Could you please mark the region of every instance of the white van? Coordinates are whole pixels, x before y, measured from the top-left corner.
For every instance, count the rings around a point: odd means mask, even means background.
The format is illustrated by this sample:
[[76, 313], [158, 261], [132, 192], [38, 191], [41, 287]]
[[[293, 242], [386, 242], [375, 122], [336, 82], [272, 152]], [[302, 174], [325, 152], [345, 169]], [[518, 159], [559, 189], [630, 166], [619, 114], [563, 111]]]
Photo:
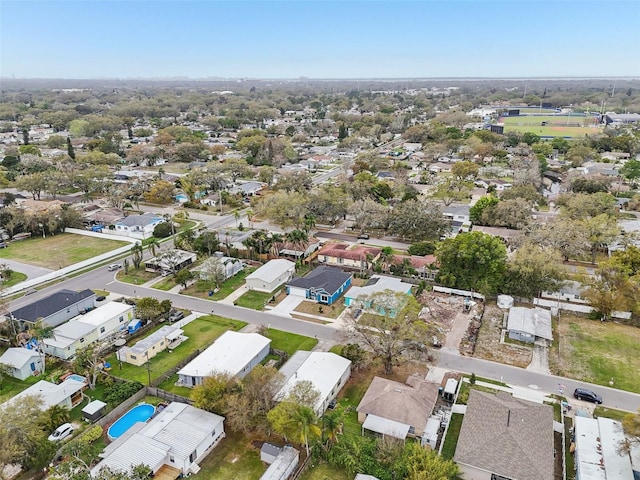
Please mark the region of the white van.
[[111, 264], [108, 266], [108, 270], [111, 271], [118, 270], [123, 266], [120, 264]]

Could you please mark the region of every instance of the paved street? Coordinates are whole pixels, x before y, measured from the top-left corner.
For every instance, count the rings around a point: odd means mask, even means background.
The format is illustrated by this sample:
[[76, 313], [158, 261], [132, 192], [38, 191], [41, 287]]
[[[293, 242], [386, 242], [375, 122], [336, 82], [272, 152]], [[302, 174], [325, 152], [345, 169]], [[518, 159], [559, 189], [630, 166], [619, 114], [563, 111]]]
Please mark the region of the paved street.
[[[342, 341], [340, 332], [332, 326], [285, 317], [203, 299], [122, 283], [115, 280], [114, 272], [109, 272], [106, 267], [97, 269], [13, 302], [11, 306], [15, 308], [42, 297], [60, 288], [67, 288], [75, 290], [87, 288], [101, 288], [121, 295], [136, 296], [152, 296], [161, 300], [169, 298], [175, 306], [198, 312], [211, 313], [259, 325], [269, 325], [274, 328], [312, 337], [331, 343], [338, 343]], [[461, 356], [454, 350], [445, 348], [439, 351], [434, 351], [434, 364], [441, 368], [468, 373], [475, 373], [480, 376], [501, 381], [513, 385], [554, 393], [558, 393], [558, 385], [564, 386], [564, 394], [570, 398], [574, 389], [580, 386], [591, 389], [603, 397], [605, 406], [635, 412], [640, 408], [640, 395], [615, 389], [586, 383], [527, 370], [471, 357]], [[573, 405], [578, 405], [582, 403], [571, 399]]]

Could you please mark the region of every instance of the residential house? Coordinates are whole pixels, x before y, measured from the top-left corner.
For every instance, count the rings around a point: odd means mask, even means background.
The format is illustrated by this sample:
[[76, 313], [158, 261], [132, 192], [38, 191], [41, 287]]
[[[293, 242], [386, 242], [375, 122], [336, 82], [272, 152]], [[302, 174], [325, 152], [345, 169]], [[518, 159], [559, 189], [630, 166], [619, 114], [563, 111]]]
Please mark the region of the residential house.
[[358, 421], [363, 424], [363, 429], [369, 430], [385, 436], [389, 436], [403, 440], [408, 437], [422, 437], [438, 397], [440, 384], [426, 381], [415, 375], [411, 375], [407, 380], [405, 384], [375, 376], [356, 409], [358, 413]]
[[46, 410], [53, 406], [59, 405], [68, 409], [70, 409], [81, 403], [83, 399], [82, 391], [87, 387], [86, 382], [72, 378], [68, 378], [59, 384], [55, 384], [45, 380], [41, 380], [18, 394], [3, 404], [1, 406], [6, 406], [20, 403], [22, 399], [28, 396], [39, 396], [42, 402], [40, 405], [41, 410]]
[[245, 283], [249, 289], [269, 293], [273, 293], [279, 287], [291, 279], [295, 272], [295, 263], [284, 259], [273, 259], [268, 262], [250, 274], [245, 279]]
[[518, 307], [511, 307], [508, 314], [508, 318], [507, 329], [509, 338], [528, 343], [532, 343], [539, 339], [553, 340], [551, 320], [551, 311], [537, 307], [532, 308]]
[[88, 325], [92, 325], [96, 331], [97, 335], [97, 340], [102, 340], [119, 331], [124, 329], [128, 322], [132, 320], [134, 316], [134, 307], [125, 303], [117, 302], [110, 302], [90, 311], [74, 320]]
[[377, 247], [371, 247], [358, 244], [332, 243], [327, 243], [318, 253], [318, 260], [324, 264], [342, 267], [348, 267], [360, 269], [365, 268], [377, 261], [380, 257], [382, 249]]
[[6, 350], [0, 357], [0, 364], [5, 365], [9, 368], [8, 374], [20, 380], [24, 380], [32, 376], [41, 374], [43, 364], [39, 353], [33, 349], [18, 347], [13, 347]]
[[372, 306], [366, 304], [360, 305], [360, 299], [364, 297], [369, 297], [374, 294], [389, 290], [396, 293], [400, 293], [410, 295], [412, 285], [397, 278], [379, 275], [373, 275], [363, 287], [352, 287], [345, 295], [345, 305], [348, 307], [354, 305], [364, 308], [369, 308]]
[[286, 241], [282, 243], [279, 252], [281, 256], [289, 257], [297, 259], [306, 258], [308, 257], [320, 247], [320, 240], [314, 237], [308, 237], [306, 241], [299, 244]]
[[78, 292], [66, 289], [61, 290], [41, 299], [35, 301], [13, 311], [9, 312], [9, 316], [20, 324], [20, 329], [23, 330], [40, 320], [46, 325], [55, 327], [94, 307], [96, 295], [93, 291], [88, 289]]
[[553, 408], [549, 405], [539, 404], [515, 398], [505, 392], [492, 394], [473, 389], [470, 392], [453, 460], [459, 465], [466, 480], [493, 480], [501, 478], [523, 480], [548, 480], [554, 478], [554, 445]]
[[174, 325], [168, 325], [162, 327], [154, 332], [131, 347], [125, 346], [121, 348], [116, 352], [116, 356], [119, 361], [129, 363], [138, 366], [142, 365], [154, 357], [159, 353], [173, 346], [181, 343], [186, 338], [182, 336], [183, 330]]
[[164, 218], [152, 213], [145, 213], [140, 215], [130, 215], [118, 221], [114, 225], [115, 229], [110, 231], [110, 233], [140, 239], [144, 239], [152, 236], [155, 228], [157, 224], [164, 222]]
[[279, 401], [285, 400], [298, 381], [309, 381], [320, 394], [314, 407], [316, 414], [320, 415], [325, 412], [330, 402], [335, 399], [340, 390], [346, 383], [350, 376], [351, 370], [351, 361], [339, 355], [329, 352], [312, 352], [300, 350], [291, 356], [287, 362], [280, 368], [280, 373], [284, 375], [285, 383], [274, 398]]
[[145, 261], [144, 265], [146, 271], [162, 273], [160, 272], [172, 273], [176, 272], [194, 263], [197, 258], [197, 254], [193, 252], [190, 252], [178, 249], [174, 249]]
[[501, 227], [494, 227], [486, 226], [474, 225], [472, 229], [473, 231], [477, 231], [499, 238], [507, 244], [512, 244], [518, 240], [523, 234], [521, 230], [512, 229]]
[[[209, 280], [212, 272], [215, 268], [219, 268], [221, 272], [224, 271], [223, 281], [232, 277], [244, 269], [244, 265], [242, 261], [233, 257], [224, 256], [222, 252], [215, 252], [213, 256], [206, 259], [197, 267], [191, 270], [193, 273], [198, 275], [201, 280]], [[221, 265], [218, 267], [215, 265]]]
[[512, 188], [513, 184], [509, 182], [499, 179], [494, 179], [496, 180], [492, 180], [492, 184], [495, 185], [496, 191], [504, 191], [510, 188]]
[[271, 340], [256, 333], [243, 333], [228, 331], [222, 335], [210, 346], [194, 359], [178, 371], [178, 383], [184, 386], [193, 387], [202, 384], [205, 377], [218, 373], [225, 373], [242, 378], [246, 375], [269, 354]]
[[77, 350], [84, 348], [90, 345], [98, 339], [98, 331], [94, 325], [85, 323], [78, 321], [71, 321], [56, 327], [53, 331], [53, 336], [43, 340], [45, 353], [64, 360], [68, 360], [75, 356]]
[[266, 188], [266, 184], [261, 182], [249, 181], [242, 181], [240, 180], [234, 185], [229, 188], [229, 193], [234, 194], [238, 194], [246, 197], [259, 195], [259, 192]]
[[544, 298], [553, 299], [559, 301], [565, 301], [569, 302], [586, 304], [590, 303], [583, 297], [586, 288], [582, 283], [575, 281], [566, 281], [557, 292], [548, 292], [546, 291], [542, 292], [541, 297]]
[[635, 478], [629, 453], [625, 452], [619, 447], [627, 442], [621, 423], [605, 417], [589, 418], [576, 415], [574, 425], [576, 480], [623, 480]]
[[414, 270], [417, 277], [431, 281], [434, 281], [439, 270], [436, 268], [437, 260], [434, 255], [419, 256], [397, 255], [392, 255], [390, 259], [382, 264], [383, 271], [390, 271], [397, 275], [411, 275], [410, 270]]
[[319, 266], [304, 277], [297, 277], [287, 283], [286, 287], [288, 295], [300, 296], [309, 299], [314, 300], [321, 304], [332, 305], [351, 284], [352, 277], [352, 273], [346, 273], [336, 268], [325, 266]]
[[151, 468], [153, 476], [157, 478], [176, 478], [197, 473], [200, 469], [199, 464], [225, 436], [224, 427], [224, 417], [197, 408], [180, 402], [172, 402], [147, 423], [137, 422], [124, 434], [108, 445], [100, 456], [104, 459], [91, 470], [91, 476], [95, 478], [104, 467], [112, 471], [127, 473], [136, 465], [145, 464]]
[[417, 142], [405, 142], [402, 147], [405, 150], [409, 152], [416, 152], [422, 150], [422, 144]]
[[433, 173], [450, 173], [452, 170], [452, 164], [448, 163], [437, 162], [429, 165], [428, 170]]

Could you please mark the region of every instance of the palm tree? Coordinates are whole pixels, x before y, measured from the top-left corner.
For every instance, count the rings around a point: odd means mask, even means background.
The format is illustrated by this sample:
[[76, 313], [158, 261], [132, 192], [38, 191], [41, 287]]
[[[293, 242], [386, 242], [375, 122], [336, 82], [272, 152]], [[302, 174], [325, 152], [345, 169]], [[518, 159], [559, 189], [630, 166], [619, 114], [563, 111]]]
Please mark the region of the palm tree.
[[147, 248], [151, 253], [154, 258], [156, 255], [157, 250], [160, 246], [158, 240], [155, 238], [150, 238], [147, 244]]
[[241, 216], [239, 212], [236, 210], [234, 213], [235, 222], [236, 224], [236, 229], [238, 226], [238, 222]]
[[42, 374], [45, 374], [45, 369], [46, 357], [44, 349], [44, 339], [53, 337], [54, 327], [45, 323], [44, 323], [42, 319], [38, 319], [38, 321], [32, 326], [30, 330], [33, 336], [37, 341], [40, 358], [42, 365]]
[[307, 456], [310, 454], [309, 447], [309, 441], [310, 437], [316, 437], [321, 435], [321, 429], [317, 424], [318, 418], [313, 409], [309, 407], [301, 405], [297, 405], [292, 417], [292, 423], [296, 430], [298, 439], [306, 448]]
[[325, 414], [322, 421], [323, 435], [326, 435], [327, 440], [333, 443], [338, 443], [338, 435], [341, 431], [343, 423], [343, 413], [338, 410], [334, 410], [330, 412]]
[[315, 227], [316, 223], [316, 219], [314, 215], [309, 213], [305, 215], [304, 219], [304, 223], [303, 230], [307, 233], [313, 228]]
[[269, 240], [270, 253], [274, 256], [280, 256], [281, 245], [283, 241], [283, 235], [278, 233], [274, 233], [270, 235]]
[[[306, 232], [302, 230], [292, 230], [285, 235], [287, 242], [291, 243], [295, 250], [296, 254], [296, 258], [304, 255], [304, 251], [308, 243], [308, 236]], [[300, 256], [296, 253], [300, 251]]]
[[61, 425], [68, 422], [70, 419], [70, 411], [65, 407], [61, 405], [53, 405], [47, 409], [45, 413], [42, 417], [47, 431], [51, 431]]

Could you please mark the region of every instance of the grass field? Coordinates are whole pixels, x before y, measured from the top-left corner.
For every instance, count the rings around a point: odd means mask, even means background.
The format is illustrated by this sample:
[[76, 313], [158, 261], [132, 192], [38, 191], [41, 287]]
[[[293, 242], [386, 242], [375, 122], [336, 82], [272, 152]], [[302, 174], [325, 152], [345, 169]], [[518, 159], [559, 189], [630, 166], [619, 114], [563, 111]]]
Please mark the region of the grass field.
[[444, 440], [444, 444], [442, 448], [442, 456], [446, 459], [452, 459], [454, 455], [461, 428], [462, 422], [464, 418], [464, 414], [453, 413], [451, 417], [446, 436]]
[[257, 447], [253, 446], [250, 440], [243, 436], [227, 431], [226, 436], [215, 449], [213, 453], [209, 454], [201, 464], [201, 471], [197, 474], [192, 476], [191, 478], [207, 480], [254, 480], [259, 479], [266, 469], [260, 458], [260, 453]]
[[8, 259], [56, 270], [99, 255], [129, 244], [128, 242], [111, 240], [67, 233], [43, 238], [38, 237], [10, 243], [8, 247], [0, 250], [0, 259]]
[[291, 355], [299, 350], [312, 350], [318, 342], [317, 339], [269, 328], [264, 335], [272, 341], [271, 347], [275, 349], [284, 351]]
[[[198, 349], [205, 348], [226, 331], [231, 330], [237, 331], [244, 327], [247, 323], [212, 315], [197, 318], [183, 327], [184, 335], [189, 339], [170, 352], [164, 350], [150, 360], [150, 375], [151, 381], [165, 374]], [[106, 359], [113, 367], [111, 374], [118, 377], [147, 384], [148, 380], [148, 373], [145, 367], [122, 363], [122, 368], [120, 368], [114, 353]]]
[[[600, 133], [603, 127], [597, 126], [593, 126], [593, 119], [588, 117], [572, 116], [536, 115], [536, 116], [501, 117], [500, 122], [504, 123], [504, 129], [505, 133], [514, 132], [524, 133], [531, 132], [544, 137], [576, 137]], [[576, 123], [585, 126], [575, 126]], [[545, 127], [541, 124], [546, 121]]]
[[20, 272], [12, 271], [11, 274], [8, 279], [4, 280], [3, 287], [7, 288], [15, 285], [27, 279], [27, 275]]
[[127, 273], [125, 273], [124, 268], [117, 272], [116, 276], [117, 280], [123, 282], [135, 285], [141, 285], [157, 277], [158, 275], [157, 273], [145, 271], [143, 265], [138, 269], [131, 267], [129, 268]]
[[640, 393], [640, 328], [609, 322], [601, 322], [563, 314], [557, 326], [556, 338], [559, 339], [550, 352], [550, 365], [554, 374], [607, 386], [613, 378], [614, 388]]
[[269, 300], [274, 294], [269, 293], [250, 290], [245, 293], [238, 298], [234, 303], [239, 306], [252, 309], [261, 311]]
[[211, 282], [202, 280], [198, 280], [197, 282], [180, 292], [181, 294], [193, 296], [201, 298], [206, 298], [217, 301], [225, 298], [234, 291], [245, 283], [245, 277], [256, 269], [249, 267], [230, 278], [221, 284], [219, 290], [210, 297], [207, 295], [211, 288]]

